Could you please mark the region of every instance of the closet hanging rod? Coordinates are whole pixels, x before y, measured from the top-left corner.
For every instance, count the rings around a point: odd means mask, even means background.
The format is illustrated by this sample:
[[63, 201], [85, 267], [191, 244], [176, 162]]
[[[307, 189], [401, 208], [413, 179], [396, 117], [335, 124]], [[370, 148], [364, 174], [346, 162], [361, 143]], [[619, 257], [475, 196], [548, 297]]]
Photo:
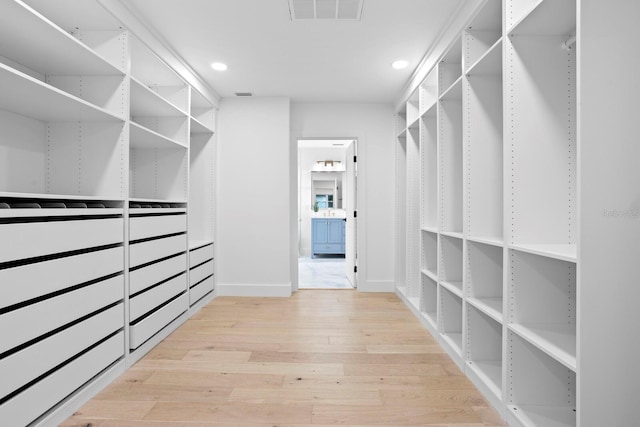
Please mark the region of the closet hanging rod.
[[562, 46], [563, 49], [567, 50], [571, 50], [573, 45], [576, 43], [576, 35], [573, 35], [563, 42], [561, 46]]

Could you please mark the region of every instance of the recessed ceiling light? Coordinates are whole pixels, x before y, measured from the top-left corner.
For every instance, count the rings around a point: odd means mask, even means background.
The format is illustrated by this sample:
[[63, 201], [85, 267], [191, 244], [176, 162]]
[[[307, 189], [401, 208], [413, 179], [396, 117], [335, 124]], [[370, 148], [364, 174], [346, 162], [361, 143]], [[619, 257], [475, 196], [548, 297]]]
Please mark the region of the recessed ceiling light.
[[215, 62], [211, 64], [211, 66], [212, 68], [217, 71], [224, 71], [228, 68], [226, 64], [219, 62]]
[[403, 69], [407, 67], [408, 66], [408, 62], [405, 60], [397, 60], [392, 63], [392, 67], [395, 69]]

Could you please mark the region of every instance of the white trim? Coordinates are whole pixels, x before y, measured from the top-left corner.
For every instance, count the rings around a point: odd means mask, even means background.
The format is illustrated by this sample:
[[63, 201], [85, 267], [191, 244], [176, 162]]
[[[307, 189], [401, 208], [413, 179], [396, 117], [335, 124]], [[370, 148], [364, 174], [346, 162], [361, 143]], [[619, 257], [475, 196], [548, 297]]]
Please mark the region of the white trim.
[[360, 280], [358, 290], [361, 292], [396, 292], [395, 281], [393, 280]]
[[226, 296], [257, 297], [287, 297], [291, 296], [292, 290], [291, 282], [287, 284], [217, 284], [217, 297]]

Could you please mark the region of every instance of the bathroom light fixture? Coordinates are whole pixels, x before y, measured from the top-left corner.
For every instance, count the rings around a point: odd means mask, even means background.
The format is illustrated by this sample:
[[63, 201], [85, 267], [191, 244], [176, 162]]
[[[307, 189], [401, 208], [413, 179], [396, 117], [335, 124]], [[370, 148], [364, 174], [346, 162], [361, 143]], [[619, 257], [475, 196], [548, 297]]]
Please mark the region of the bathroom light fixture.
[[392, 63], [392, 67], [395, 69], [399, 69], [398, 70], [406, 68], [408, 66], [408, 62], [405, 60], [397, 60]]
[[219, 62], [215, 62], [211, 64], [211, 66], [212, 68], [217, 71], [224, 71], [228, 68], [226, 64]]

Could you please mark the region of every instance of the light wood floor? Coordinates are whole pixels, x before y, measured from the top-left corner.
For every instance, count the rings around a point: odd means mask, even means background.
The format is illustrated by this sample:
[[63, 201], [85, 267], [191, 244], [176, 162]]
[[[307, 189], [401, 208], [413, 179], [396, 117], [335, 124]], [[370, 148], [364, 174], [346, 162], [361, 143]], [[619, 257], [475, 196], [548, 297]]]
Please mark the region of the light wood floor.
[[100, 394], [76, 412], [63, 426], [122, 427], [183, 426], [236, 427], [249, 426], [264, 427], [341, 425], [354, 426], [385, 426], [480, 427], [504, 425], [488, 404], [410, 312], [394, 294], [361, 294], [351, 290], [305, 290], [289, 298], [249, 298], [219, 297], [206, 306]]

